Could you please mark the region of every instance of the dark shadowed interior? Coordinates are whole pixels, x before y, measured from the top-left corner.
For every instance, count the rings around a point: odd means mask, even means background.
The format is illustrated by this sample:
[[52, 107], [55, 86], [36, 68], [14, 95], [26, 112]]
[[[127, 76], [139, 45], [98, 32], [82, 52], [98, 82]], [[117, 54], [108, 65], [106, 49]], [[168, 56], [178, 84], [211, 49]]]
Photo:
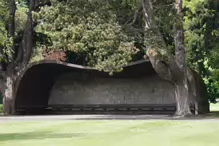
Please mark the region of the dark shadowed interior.
[[[52, 61], [43, 61], [36, 63], [31, 64], [30, 66], [23, 75], [17, 88], [16, 99], [15, 104], [15, 108], [17, 112], [22, 111], [38, 111], [42, 112], [48, 108], [48, 104], [51, 91], [58, 78], [63, 75], [71, 73], [87, 74], [90, 76], [98, 78], [104, 78], [116, 80], [117, 79], [133, 80], [138, 79], [144, 77], [157, 76], [149, 61], [144, 60], [142, 61], [135, 62], [125, 67], [122, 72], [116, 73], [112, 76], [107, 73], [98, 71], [87, 67], [76, 65], [58, 62]], [[146, 102], [141, 104], [147, 104]]]

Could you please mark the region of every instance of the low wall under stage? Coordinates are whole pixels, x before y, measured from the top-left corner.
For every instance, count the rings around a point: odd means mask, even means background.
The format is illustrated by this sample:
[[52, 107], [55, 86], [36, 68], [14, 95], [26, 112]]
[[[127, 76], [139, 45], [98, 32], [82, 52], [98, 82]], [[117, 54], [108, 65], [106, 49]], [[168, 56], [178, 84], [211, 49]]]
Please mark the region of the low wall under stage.
[[138, 78], [106, 78], [96, 77], [88, 74], [74, 73], [70, 73], [68, 74], [63, 74], [57, 78], [51, 92], [49, 99], [49, 105], [70, 104], [175, 104], [174, 93], [174, 88], [172, 84], [161, 79], [156, 75], [152, 75]]

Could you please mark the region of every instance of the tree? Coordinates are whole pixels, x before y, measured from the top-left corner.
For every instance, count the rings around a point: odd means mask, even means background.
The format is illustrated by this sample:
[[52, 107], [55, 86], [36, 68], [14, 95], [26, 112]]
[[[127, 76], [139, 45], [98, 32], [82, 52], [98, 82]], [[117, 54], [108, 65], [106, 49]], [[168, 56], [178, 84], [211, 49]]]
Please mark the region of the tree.
[[[176, 89], [175, 96], [176, 94], [177, 110], [176, 115], [185, 116], [191, 114], [190, 103], [195, 104], [197, 114], [207, 112], [207, 108], [201, 108], [197, 89], [196, 78], [196, 73], [192, 71], [187, 67], [184, 31], [184, 24], [183, 4], [183, 0], [153, 0], [134, 0], [76, 0], [72, 1], [60, 0], [47, 0], [43, 1], [35, 0], [31, 0], [27, 2], [23, 0], [18, 0], [17, 6], [14, 0], [0, 0], [0, 5], [4, 10], [3, 12], [9, 15], [0, 15], [3, 21], [0, 21], [1, 36], [0, 44], [1, 50], [0, 54], [1, 72], [1, 80], [4, 98], [4, 110], [5, 114], [10, 114], [14, 112], [15, 87], [17, 86], [17, 81], [19, 77], [23, 72], [30, 61], [41, 59], [43, 56], [50, 59], [66, 60], [72, 63], [79, 63], [83, 65], [88, 65], [97, 69], [108, 72], [121, 71], [123, 66], [127, 65], [131, 61], [142, 58], [145, 54], [144, 49], [155, 70], [160, 77], [172, 83]], [[37, 54], [31, 60], [33, 53]], [[30, 7], [26, 7], [27, 3]]]
[[83, 0], [65, 1], [51, 0], [51, 6], [42, 7], [39, 13], [36, 13], [35, 17], [37, 21], [41, 22], [36, 29], [38, 33], [42, 33], [47, 35], [51, 39], [51, 44], [45, 45], [40, 45], [39, 48], [50, 50], [63, 50], [67, 52], [70, 51], [79, 54], [84, 54], [84, 59], [86, 63], [82, 65], [88, 65], [95, 68], [99, 70], [103, 70], [111, 73], [114, 71], [119, 71], [132, 59], [131, 55], [136, 51], [134, 47], [134, 41], [133, 37], [128, 37], [121, 26], [117, 20], [116, 12], [112, 10], [113, 8], [108, 1], [94, 1]]
[[188, 50], [187, 53], [187, 59], [189, 63], [188, 65], [192, 68], [196, 70], [202, 77], [205, 82], [211, 100], [219, 96], [218, 72], [217, 62], [216, 58], [218, 58], [218, 43], [219, 39], [218, 22], [218, 13], [219, 7], [218, 2], [210, 0], [201, 0], [203, 1], [195, 0], [191, 1], [185, 0], [184, 9], [185, 7], [184, 27], [185, 25], [185, 38], [186, 46]]
[[[195, 73], [188, 68], [186, 62], [186, 52], [184, 38], [184, 32], [182, 4], [183, 0], [175, 0], [176, 4], [174, 8], [173, 0], [158, 1], [142, 0], [137, 1], [127, 0], [119, 0], [115, 1], [111, 0], [107, 1], [86, 0], [64, 1], [52, 0], [50, 6], [43, 7], [39, 13], [35, 15], [37, 21], [41, 22], [41, 24], [37, 26], [37, 31], [47, 36], [51, 42], [46, 45], [39, 45], [39, 48], [50, 50], [65, 50], [67, 57], [67, 61], [71, 60], [69, 56], [76, 58], [80, 57], [77, 61], [84, 65], [88, 65], [95, 68], [109, 72], [120, 71], [122, 66], [133, 60], [133, 54], [137, 49], [140, 53], [146, 46], [147, 54], [152, 64], [158, 75], [172, 83], [176, 87], [177, 115], [183, 116], [191, 114], [190, 103], [195, 104], [197, 113], [202, 113], [207, 111], [207, 108], [202, 109], [200, 105], [199, 97], [195, 81]], [[71, 62], [75, 64], [76, 59]], [[171, 31], [173, 27], [175, 31]]]
[[8, 45], [9, 43], [8, 44], [8, 39], [7, 35], [8, 37], [7, 31], [5, 25], [8, 19], [9, 14], [8, 12], [7, 5], [5, 1], [6, 0], [0, 0], [0, 61], [2, 62], [4, 58], [4, 54], [8, 53], [8, 52], [10, 45]]
[[[183, 11], [183, 0], [175, 0], [175, 8], [176, 12], [173, 18], [175, 22], [173, 26], [174, 30], [174, 41], [175, 49], [174, 47], [175, 53], [174, 51], [175, 56], [173, 58], [171, 51], [165, 41], [157, 24], [156, 23], [153, 8], [152, 2], [149, 0], [142, 0], [142, 5], [144, 13], [145, 27], [145, 40], [147, 47], [147, 54], [151, 62], [153, 67], [160, 77], [172, 83], [176, 87], [175, 94], [177, 104], [177, 108], [176, 115], [179, 116], [187, 116], [192, 114], [190, 108], [190, 103], [194, 103], [195, 107], [196, 113], [203, 113], [209, 111], [205, 108], [202, 109], [199, 105], [198, 97], [195, 84], [194, 83], [195, 78], [194, 77], [194, 72], [190, 71], [186, 64], [186, 52], [184, 39], [183, 16], [184, 18]], [[165, 49], [166, 49], [168, 60], [164, 61], [160, 52]], [[168, 3], [168, 1], [165, 2]]]
[[10, 40], [12, 45], [10, 47], [6, 48], [5, 46], [1, 46], [4, 50], [8, 50], [6, 51], [2, 51], [1, 53], [2, 59], [0, 63], [1, 63], [2, 68], [0, 74], [1, 83], [1, 87], [3, 94], [3, 111], [5, 115], [12, 114], [16, 111], [14, 111], [15, 91], [16, 93], [15, 88], [17, 85], [18, 78], [20, 74], [24, 71], [28, 64], [32, 54], [34, 46], [33, 37], [33, 33], [34, 23], [32, 17], [32, 12], [36, 10], [37, 10], [39, 4], [39, 0], [30, 0], [29, 3], [29, 10], [27, 14], [27, 19], [25, 28], [24, 28], [21, 41], [18, 46], [16, 46], [15, 37], [15, 29], [16, 31], [15, 22], [16, 4], [15, 0], [7, 0], [9, 1], [5, 1], [6, 7], [9, 11], [9, 15], [7, 23], [9, 25], [6, 25], [8, 37], [7, 38], [8, 42]]

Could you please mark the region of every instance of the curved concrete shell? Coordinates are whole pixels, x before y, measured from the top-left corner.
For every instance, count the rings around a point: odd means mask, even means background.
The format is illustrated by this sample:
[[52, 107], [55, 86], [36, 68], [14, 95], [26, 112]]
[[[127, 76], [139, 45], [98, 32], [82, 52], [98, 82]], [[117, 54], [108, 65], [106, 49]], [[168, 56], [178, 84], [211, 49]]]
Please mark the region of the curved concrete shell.
[[152, 67], [149, 61], [144, 60], [136, 62], [124, 67], [124, 70], [111, 76], [107, 73], [101, 72], [91, 68], [77, 65], [54, 61], [44, 61], [33, 63], [29, 66], [20, 79], [16, 94], [15, 107], [17, 112], [24, 110], [34, 110], [43, 111], [48, 107], [60, 105], [63, 107], [69, 105], [128, 105], [164, 105], [170, 104], [175, 105], [174, 86], [170, 83], [159, 78]]

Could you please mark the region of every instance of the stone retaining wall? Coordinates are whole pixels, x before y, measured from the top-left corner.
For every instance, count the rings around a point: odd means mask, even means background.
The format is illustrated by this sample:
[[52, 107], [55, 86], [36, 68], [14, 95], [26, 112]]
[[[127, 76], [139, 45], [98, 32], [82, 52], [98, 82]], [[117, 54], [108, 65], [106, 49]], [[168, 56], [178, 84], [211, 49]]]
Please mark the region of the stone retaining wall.
[[123, 79], [121, 78], [102, 78], [98, 77], [90, 76], [86, 74], [76, 73], [69, 74], [65, 74], [58, 77], [51, 91], [49, 101], [49, 105], [64, 104], [175, 104], [174, 93], [174, 88], [172, 84], [161, 79], [155, 75], [138, 78]]

